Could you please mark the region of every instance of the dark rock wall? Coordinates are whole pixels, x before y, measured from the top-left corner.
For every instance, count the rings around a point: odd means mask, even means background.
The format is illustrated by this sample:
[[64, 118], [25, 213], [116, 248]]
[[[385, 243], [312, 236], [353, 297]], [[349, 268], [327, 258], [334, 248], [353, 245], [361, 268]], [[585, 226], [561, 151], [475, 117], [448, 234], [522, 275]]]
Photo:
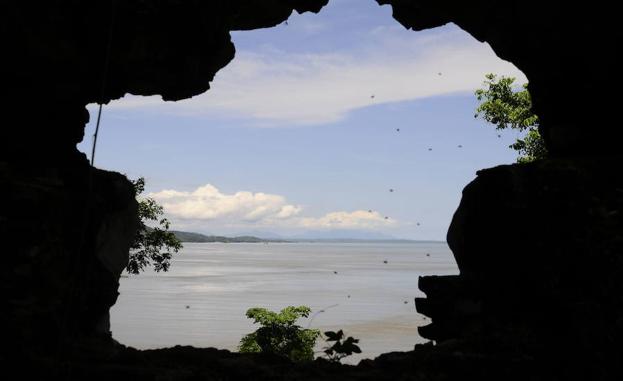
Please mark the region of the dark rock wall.
[[83, 336], [109, 337], [109, 309], [116, 302], [119, 274], [127, 263], [129, 247], [138, 224], [137, 211], [132, 185], [121, 175], [92, 168], [86, 165], [79, 168], [50, 168], [35, 174], [7, 167], [0, 168], [0, 180], [2, 215], [0, 224], [3, 240], [2, 292], [7, 309], [2, 315], [2, 325], [5, 329], [4, 344], [11, 349], [12, 354], [30, 353], [59, 355], [74, 341]]
[[419, 311], [432, 317], [433, 323], [420, 329], [422, 336], [439, 341], [457, 339], [473, 342], [487, 341], [489, 345], [504, 348], [512, 346], [536, 358], [552, 369], [566, 372], [570, 378], [582, 370], [585, 377], [600, 379], [614, 372], [621, 372], [623, 329], [623, 179], [619, 172], [623, 159], [551, 159], [528, 164], [507, 165], [480, 171], [477, 178], [464, 189], [461, 203], [455, 214], [448, 233], [448, 241], [461, 271], [460, 276], [426, 277], [420, 279], [420, 287], [429, 297], [415, 302]]

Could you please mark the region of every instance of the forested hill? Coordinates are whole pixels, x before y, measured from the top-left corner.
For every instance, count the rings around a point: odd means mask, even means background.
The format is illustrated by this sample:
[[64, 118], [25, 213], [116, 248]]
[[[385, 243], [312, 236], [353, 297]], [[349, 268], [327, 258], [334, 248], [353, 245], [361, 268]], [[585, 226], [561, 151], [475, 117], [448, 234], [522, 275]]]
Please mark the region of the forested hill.
[[206, 235], [199, 233], [188, 232], [178, 231], [171, 231], [180, 241], [185, 242], [197, 242], [204, 243], [211, 242], [234, 243], [251, 243], [274, 242], [288, 242], [283, 240], [272, 240], [264, 239], [252, 236], [248, 236], [228, 237], [222, 236]]

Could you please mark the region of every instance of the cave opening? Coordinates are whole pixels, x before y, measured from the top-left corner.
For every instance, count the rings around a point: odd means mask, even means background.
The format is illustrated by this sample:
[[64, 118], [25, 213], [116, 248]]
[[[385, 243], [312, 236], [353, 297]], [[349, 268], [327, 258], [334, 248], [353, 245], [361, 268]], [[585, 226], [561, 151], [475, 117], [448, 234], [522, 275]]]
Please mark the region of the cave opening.
[[[620, 44], [619, 13], [614, 2], [465, 1], [376, 0], [392, 7], [392, 17], [405, 27], [419, 31], [404, 39], [392, 34], [395, 23], [370, 31], [355, 28], [364, 12], [345, 14], [335, 22], [306, 21], [290, 13], [319, 12], [329, 0], [142, 1], [95, 0], [91, 1], [5, 2], [0, 13], [5, 58], [0, 63], [4, 78], [3, 115], [6, 121], [0, 132], [0, 229], [6, 261], [3, 270], [5, 349], [0, 359], [7, 374], [18, 373], [25, 379], [252, 379], [256, 380], [329, 379], [387, 380], [406, 379], [548, 379], [622, 380], [623, 305], [621, 132], [615, 117], [619, 99], [608, 94], [619, 87], [617, 48]], [[146, 176], [149, 194], [164, 196], [170, 214], [184, 214], [184, 205], [207, 194], [228, 202], [234, 194], [249, 200], [244, 227], [269, 215], [288, 229], [365, 220], [376, 223], [379, 232], [418, 240], [445, 233], [461, 274], [422, 277], [417, 286], [427, 297], [415, 300], [416, 308], [433, 322], [418, 331], [437, 345], [417, 345], [412, 351], [387, 353], [353, 367], [318, 361], [302, 364], [273, 357], [192, 347], [139, 350], [114, 342], [110, 332], [110, 310], [117, 300], [119, 282], [138, 223], [136, 196], [127, 177], [113, 170], [123, 170], [131, 177]], [[473, 92], [482, 78], [451, 88], [453, 72], [473, 68], [472, 39], [457, 40], [450, 56], [439, 33], [453, 28], [452, 22], [517, 66], [529, 80], [532, 108], [549, 155], [533, 162], [502, 165], [473, 172], [477, 168], [516, 161], [507, 146], [514, 138], [482, 126], [458, 129], [473, 117]], [[88, 104], [106, 103], [95, 168], [89, 162]], [[425, 58], [426, 44], [434, 46], [450, 67], [410, 67], [408, 58]], [[395, 282], [402, 265], [391, 257], [371, 261]], [[373, 6], [373, 1], [335, 0], [324, 10]], [[410, 285], [397, 286], [401, 299], [416, 296], [415, 270]], [[333, 280], [348, 280], [348, 269], [323, 268]], [[180, 101], [207, 92], [205, 96], [178, 103], [154, 104], [154, 99], [122, 96], [160, 96], [167, 101]], [[322, 42], [311, 37], [336, 25], [345, 26]], [[283, 49], [275, 49], [277, 35], [262, 39], [280, 31], [291, 37]], [[234, 32], [239, 48], [237, 61], [230, 32], [275, 27], [246, 34]], [[224, 220], [209, 229], [222, 234], [234, 233]], [[197, 309], [190, 305], [174, 317], [187, 319]], [[435, 204], [447, 197], [447, 216]], [[199, 214], [185, 216], [188, 223], [210, 213]], [[318, 320], [340, 311], [330, 308]], [[304, 68], [321, 68], [315, 77]]]
[[[268, 29], [232, 33], [237, 57], [217, 74], [208, 92], [188, 100], [165, 103], [158, 97], [127, 96], [105, 106], [96, 166], [147, 179], [147, 193], [164, 204], [173, 229], [222, 236], [248, 236], [289, 241], [326, 240], [303, 249], [280, 242], [252, 249], [244, 243], [224, 246], [189, 243], [174, 259], [169, 273], [146, 272], [122, 277], [119, 298], [111, 311], [112, 336], [123, 344], [143, 349], [177, 345], [210, 346], [235, 350], [241, 336], [255, 329], [243, 315], [248, 307], [263, 306], [278, 310], [289, 305], [308, 305], [317, 313], [313, 320], [321, 330], [341, 329], [361, 339], [362, 355], [352, 357], [351, 362], [396, 350], [408, 350], [425, 340], [418, 335], [417, 328], [430, 322], [414, 310], [413, 298], [425, 296], [417, 287], [418, 276], [457, 274], [456, 262], [445, 243], [445, 234], [462, 189], [479, 169], [516, 161], [508, 146], [516, 136], [505, 132], [501, 138], [495, 130], [472, 118], [477, 104], [473, 94], [489, 72], [526, 79], [521, 72], [454, 24], [419, 32], [406, 30], [391, 17], [391, 9], [371, 3], [333, 1], [318, 14], [295, 14], [278, 26]], [[88, 156], [96, 118], [92, 117], [79, 148]], [[284, 277], [266, 280], [268, 273], [280, 271]], [[267, 252], [275, 254], [275, 264], [265, 263]], [[432, 242], [387, 242], [397, 239]], [[357, 249], [368, 254], [358, 260]], [[294, 290], [283, 296], [283, 287]], [[288, 262], [286, 254], [297, 255]], [[94, 116], [95, 104], [88, 107]]]

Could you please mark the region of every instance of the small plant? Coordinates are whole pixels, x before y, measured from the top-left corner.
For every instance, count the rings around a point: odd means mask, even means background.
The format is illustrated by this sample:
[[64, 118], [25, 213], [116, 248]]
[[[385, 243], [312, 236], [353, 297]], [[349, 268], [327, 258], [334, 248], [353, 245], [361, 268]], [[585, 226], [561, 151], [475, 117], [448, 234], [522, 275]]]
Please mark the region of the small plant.
[[326, 336], [326, 342], [334, 342], [334, 344], [325, 348], [324, 352], [330, 362], [340, 362], [342, 359], [355, 353], [361, 353], [361, 350], [357, 344], [360, 340], [349, 337], [343, 340], [344, 334], [342, 330], [337, 331], [339, 332], [328, 331], [323, 334]]
[[271, 353], [286, 357], [295, 362], [304, 361], [310, 361], [314, 359], [314, 347], [317, 339], [320, 335], [320, 331], [315, 329], [305, 329], [295, 324], [300, 317], [308, 317], [311, 310], [308, 306], [290, 306], [283, 309], [278, 313], [257, 307], [247, 310], [246, 316], [262, 326], [255, 331], [245, 336], [240, 340], [239, 351], [243, 353]]

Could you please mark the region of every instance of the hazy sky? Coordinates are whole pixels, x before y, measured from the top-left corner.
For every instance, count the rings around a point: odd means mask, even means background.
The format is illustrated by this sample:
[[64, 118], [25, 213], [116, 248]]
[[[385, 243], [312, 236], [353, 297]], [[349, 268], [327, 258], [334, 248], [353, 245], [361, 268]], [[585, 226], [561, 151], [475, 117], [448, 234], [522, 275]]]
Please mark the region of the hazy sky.
[[[222, 234], [270, 232], [288, 236], [305, 232], [366, 231], [403, 238], [443, 240], [464, 186], [474, 178], [477, 169], [515, 161], [516, 154], [507, 147], [517, 135], [512, 131], [499, 136], [493, 127], [473, 118], [477, 102], [472, 92], [481, 85], [486, 72], [515, 76], [522, 84], [526, 78], [512, 64], [498, 59], [488, 45], [480, 43], [454, 25], [421, 32], [408, 31], [391, 18], [391, 8], [369, 0], [334, 0], [318, 14], [292, 15], [286, 24], [269, 29], [232, 33], [237, 52], [235, 61], [217, 74], [210, 91], [192, 99], [174, 103], [161, 101], [159, 97], [127, 97], [104, 107], [96, 158], [96, 166], [125, 173], [131, 178], [146, 177], [148, 193], [163, 204], [176, 229]], [[90, 155], [96, 107], [89, 107], [92, 117], [80, 149]]]

